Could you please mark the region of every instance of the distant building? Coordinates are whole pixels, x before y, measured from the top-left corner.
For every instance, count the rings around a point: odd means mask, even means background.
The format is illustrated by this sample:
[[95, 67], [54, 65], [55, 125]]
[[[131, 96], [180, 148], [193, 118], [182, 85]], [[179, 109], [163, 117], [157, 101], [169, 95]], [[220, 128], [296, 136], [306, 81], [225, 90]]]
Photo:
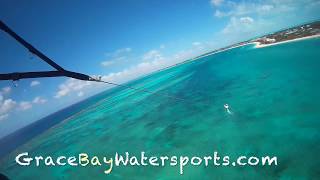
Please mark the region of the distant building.
[[276, 39], [273, 38], [263, 37], [258, 40], [260, 40], [265, 43], [272, 43], [276, 42]]
[[288, 34], [286, 35], [294, 33], [298, 31], [297, 29], [292, 29], [294, 30], [287, 30], [285, 34]]

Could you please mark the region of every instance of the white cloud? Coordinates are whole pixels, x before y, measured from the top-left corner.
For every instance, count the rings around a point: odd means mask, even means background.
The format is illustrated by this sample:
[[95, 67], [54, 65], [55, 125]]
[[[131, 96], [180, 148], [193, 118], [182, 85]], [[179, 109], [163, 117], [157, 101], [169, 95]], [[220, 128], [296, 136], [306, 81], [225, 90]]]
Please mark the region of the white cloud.
[[[221, 18], [221, 17], [234, 16], [241, 16], [253, 14], [263, 15], [270, 14], [268, 15], [273, 15], [278, 13], [292, 11], [296, 9], [301, 7], [303, 5], [303, 1], [282, 0], [282, 1], [271, 0], [268, 0], [259, 2], [247, 1], [241, 1], [237, 2], [233, 1], [227, 1], [226, 3], [220, 4], [219, 9], [215, 9], [215, 16]], [[309, 2], [305, 2], [306, 4]]]
[[231, 12], [223, 12], [219, 10], [216, 10], [214, 16], [221, 18], [222, 17], [229, 16], [229, 13]]
[[141, 76], [152, 72], [160, 69], [166, 66], [167, 62], [154, 60], [155, 61], [143, 62], [129, 68], [123, 70], [116, 73], [111, 73], [107, 75], [103, 76], [102, 75], [102, 80], [111, 82], [122, 83], [135, 79]]
[[7, 119], [9, 115], [7, 114], [5, 114], [1, 115], [0, 113], [0, 121]]
[[5, 114], [7, 113], [15, 107], [16, 103], [14, 100], [10, 99], [5, 99], [2, 98], [1, 102], [0, 100], [0, 114]]
[[210, 3], [214, 6], [219, 6], [225, 1], [223, 0], [211, 0]]
[[11, 113], [15, 110], [22, 111], [24, 111], [32, 108], [32, 103], [37, 104], [42, 104], [46, 102], [47, 102], [47, 100], [40, 97], [35, 97], [33, 101], [32, 102], [26, 101], [22, 101], [19, 103], [18, 103], [14, 100], [10, 98], [6, 99], [0, 92], [0, 120], [4, 120], [9, 118], [10, 114]]
[[217, 33], [217, 37], [224, 37], [222, 40], [227, 43], [225, 45], [231, 44], [242, 41], [250, 39], [254, 37], [260, 36], [266, 33], [267, 32], [271, 32], [277, 30], [277, 22], [273, 21], [266, 20], [263, 18], [259, 18], [255, 19], [249, 16], [245, 16], [243, 17], [231, 17], [229, 21], [225, 27], [219, 32]]
[[10, 99], [4, 99], [1, 94], [0, 97], [0, 120], [3, 120], [8, 118], [10, 112], [15, 108], [16, 104], [16, 102], [14, 100]]
[[81, 97], [85, 94], [81, 91], [80, 92], [79, 91], [77, 95], [80, 97]]
[[204, 49], [205, 51], [205, 49], [208, 45], [206, 43], [198, 42], [193, 42], [192, 44], [194, 49], [193, 50], [200, 52], [202, 52]]
[[[0, 92], [0, 120], [4, 120], [8, 118], [10, 114], [13, 110], [19, 110], [24, 111], [32, 108], [32, 102], [26, 101], [22, 101], [19, 103], [10, 98], [6, 99]], [[44, 103], [46, 100], [39, 97], [36, 97], [33, 102], [36, 103]], [[9, 88], [3, 88], [2, 94], [3, 92], [7, 92], [6, 93], [10, 92]]]
[[19, 105], [18, 109], [24, 111], [32, 108], [32, 103], [27, 101], [23, 101], [19, 103]]
[[30, 87], [33, 87], [41, 84], [40, 83], [39, 81], [33, 81], [30, 83]]
[[149, 51], [143, 55], [142, 59], [145, 61], [155, 60], [159, 61], [157, 60], [162, 60], [163, 58], [162, 54], [157, 50], [151, 50]]
[[38, 96], [34, 98], [32, 102], [35, 104], [43, 104], [47, 102], [47, 100], [39, 96]]
[[132, 50], [132, 49], [128, 47], [126, 48], [119, 49], [113, 52], [106, 53], [106, 56], [108, 59], [101, 62], [101, 66], [107, 67], [115, 64], [120, 61], [122, 61], [126, 59], [127, 59], [129, 54]]
[[259, 10], [262, 11], [269, 11], [273, 9], [275, 7], [272, 5], [267, 5], [269, 4], [265, 5], [262, 5]]
[[201, 42], [193, 42], [192, 45], [195, 46], [200, 46], [201, 44]]
[[113, 57], [118, 56], [131, 52], [132, 50], [132, 49], [128, 47], [126, 48], [119, 49], [113, 52], [106, 53], [106, 56]]
[[[277, 0], [255, 1], [235, 1], [227, 0], [218, 7], [214, 7], [214, 16], [218, 18], [229, 18], [228, 23], [221, 30], [221, 31], [215, 34], [216, 38], [221, 40], [227, 45], [245, 40], [284, 28], [294, 24], [302, 23], [308, 20], [305, 15], [309, 12], [309, 17], [313, 16], [313, 17], [317, 14], [315, 8], [309, 10], [305, 4], [311, 4], [311, 2], [316, 2], [313, 0], [304, 0], [306, 1], [298, 0]], [[320, 8], [320, 4], [315, 6], [319, 8]]]
[[[320, 8], [320, 3], [314, 3], [316, 0], [277, 0], [255, 1], [235, 1], [227, 0], [218, 7], [214, 7], [214, 16], [218, 18], [229, 18], [228, 23], [217, 33], [215, 35], [218, 39], [223, 36], [225, 37], [222, 40], [228, 44], [250, 39], [250, 38], [258, 36], [297, 24], [303, 23], [312, 19], [319, 19], [318, 9]], [[312, 8], [307, 7], [312, 3]]]
[[254, 22], [253, 18], [246, 16], [248, 17], [242, 17], [240, 18], [240, 22], [243, 24], [252, 24]]
[[74, 92], [78, 92], [84, 89], [88, 86], [92, 85], [92, 82], [87, 81], [83, 81], [70, 78], [65, 82], [60, 85], [58, 91], [54, 97], [56, 98], [60, 98]]
[[247, 32], [252, 30], [253, 28], [254, 30], [254, 26], [252, 25], [254, 21], [253, 18], [247, 16], [245, 17], [239, 17], [241, 18], [232, 17], [229, 22], [226, 26], [222, 31], [224, 34], [228, 34], [236, 32], [239, 33]]
[[3, 87], [1, 92], [0, 90], [0, 93], [5, 94], [9, 94], [11, 91], [11, 87], [7, 86], [8, 87]]
[[107, 60], [109, 61], [105, 61], [101, 62], [101, 65], [105, 67], [112, 65], [116, 62], [112, 60]]

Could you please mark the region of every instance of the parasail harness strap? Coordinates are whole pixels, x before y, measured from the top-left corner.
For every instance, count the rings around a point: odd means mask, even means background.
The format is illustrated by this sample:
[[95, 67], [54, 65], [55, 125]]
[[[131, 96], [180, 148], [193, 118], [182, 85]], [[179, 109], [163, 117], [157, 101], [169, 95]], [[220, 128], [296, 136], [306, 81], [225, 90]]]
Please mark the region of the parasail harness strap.
[[12, 73], [0, 74], [0, 80], [11, 80], [16, 81], [22, 79], [32, 78], [53, 77], [60, 77], [62, 76], [69, 77], [81, 80], [90, 81], [96, 81], [96, 79], [84, 74], [70, 71], [66, 70], [57, 64], [52, 60], [22, 38], [9, 28], [5, 23], [0, 20], [0, 29], [8, 34], [12, 37], [31, 52], [31, 53], [35, 55], [55, 69], [57, 70], [55, 71], [51, 71], [29, 72], [16, 72]]
[[176, 100], [180, 101], [184, 99], [173, 96], [166, 94], [151, 91], [146, 89], [138, 88], [126, 85], [101, 80], [101, 78], [95, 78], [85, 74], [74, 72], [66, 70], [57, 64], [55, 62], [45, 55], [38, 50], [13, 31], [5, 24], [0, 20], [0, 29], [8, 34], [12, 37], [31, 52], [32, 53], [37, 56], [55, 69], [57, 70], [53, 71], [49, 71], [27, 72], [16, 72], [12, 73], [0, 74], [0, 80], [8, 80], [17, 81], [21, 79], [37, 78], [52, 77], [68, 77], [80, 80], [88, 81], [92, 81], [99, 82], [115, 86], [122, 87], [136, 91], [144, 92], [147, 93], [151, 94], [155, 94]]

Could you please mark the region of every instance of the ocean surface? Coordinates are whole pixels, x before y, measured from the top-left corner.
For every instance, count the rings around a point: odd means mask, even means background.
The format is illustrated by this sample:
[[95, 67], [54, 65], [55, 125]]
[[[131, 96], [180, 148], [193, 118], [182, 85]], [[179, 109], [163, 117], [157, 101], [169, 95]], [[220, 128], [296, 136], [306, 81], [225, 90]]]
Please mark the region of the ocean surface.
[[[130, 83], [133, 87], [149, 89], [159, 94], [151, 94], [120, 88], [109, 90], [90, 100], [77, 112], [20, 146], [0, 160], [0, 171], [12, 179], [69, 179], [232, 179], [316, 179], [320, 177], [320, 39], [318, 38], [263, 48], [256, 48], [252, 45], [240, 47], [192, 61], [142, 78]], [[278, 156], [278, 166], [229, 166], [225, 167], [207, 166], [188, 166], [184, 168], [184, 174], [180, 175], [178, 166], [152, 167], [154, 166], [114, 167], [111, 173], [107, 175], [103, 173], [106, 167], [74, 167], [68, 166], [52, 167], [18, 166], [15, 162], [15, 156], [22, 152], [27, 152], [31, 155], [37, 155], [57, 157], [62, 155], [71, 156], [84, 152], [90, 155], [113, 157], [116, 152], [124, 154], [127, 150], [131, 155], [139, 155], [142, 150], [148, 155], [160, 156], [164, 155], [205, 156], [217, 151], [222, 155], [229, 155], [231, 159], [242, 155], [251, 156]], [[226, 112], [223, 105], [229, 103], [232, 114]], [[166, 94], [183, 99], [179, 100], [161, 95]]]

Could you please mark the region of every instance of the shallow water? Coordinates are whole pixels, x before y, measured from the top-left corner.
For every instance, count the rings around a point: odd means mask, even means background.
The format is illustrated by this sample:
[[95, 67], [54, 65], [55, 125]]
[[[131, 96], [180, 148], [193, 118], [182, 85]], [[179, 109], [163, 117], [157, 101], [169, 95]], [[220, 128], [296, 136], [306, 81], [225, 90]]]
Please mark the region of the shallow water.
[[[96, 105], [87, 108], [54, 127], [20, 147], [1, 161], [0, 171], [14, 179], [33, 179], [38, 176], [44, 179], [101, 179], [105, 178], [118, 179], [163, 179], [271, 179], [315, 179], [320, 176], [319, 166], [320, 138], [320, 38], [256, 49], [251, 46], [241, 47], [213, 55], [147, 76], [130, 84], [136, 87], [142, 87], [164, 94], [168, 94], [185, 100], [179, 101], [156, 94], [149, 94], [116, 88], [113, 93], [105, 95]], [[150, 155], [183, 155], [198, 156], [211, 155], [215, 150], [224, 155], [229, 155], [234, 158], [241, 155], [248, 155], [260, 156], [269, 155], [278, 157], [278, 166], [253, 166], [237, 167], [191, 166], [185, 167], [183, 176], [179, 175], [179, 167], [166, 166], [162, 167], [115, 167], [110, 175], [103, 174], [105, 167], [38, 167], [31, 166], [25, 167], [17, 166], [13, 159], [17, 154], [26, 151], [33, 155], [51, 156], [56, 157], [62, 155], [70, 156], [85, 152], [91, 155], [105, 156], [112, 157], [116, 151], [122, 153], [126, 151], [136, 155], [143, 151]], [[232, 115], [227, 114], [223, 106], [227, 102], [231, 107]]]

